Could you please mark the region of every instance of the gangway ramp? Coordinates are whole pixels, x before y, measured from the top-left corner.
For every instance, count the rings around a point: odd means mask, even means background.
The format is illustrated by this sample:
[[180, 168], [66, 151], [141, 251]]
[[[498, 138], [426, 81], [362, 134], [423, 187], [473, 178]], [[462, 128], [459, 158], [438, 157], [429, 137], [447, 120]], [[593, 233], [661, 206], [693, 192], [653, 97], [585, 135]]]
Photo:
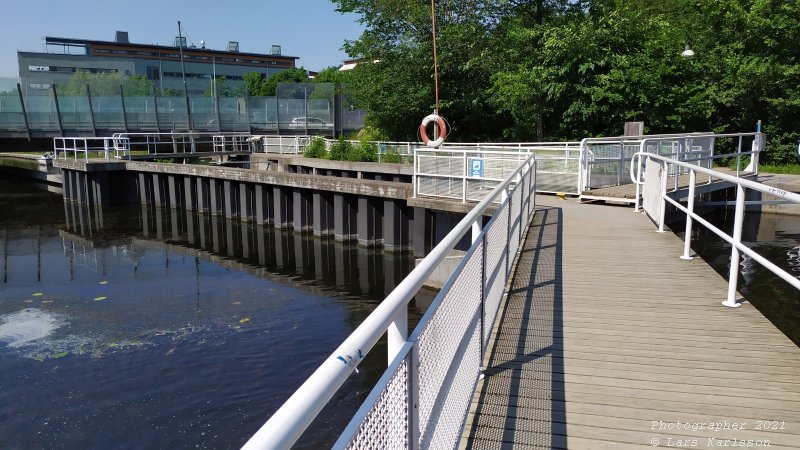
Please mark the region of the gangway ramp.
[[[728, 282], [699, 258], [681, 261], [682, 242], [672, 233], [656, 233], [649, 219], [626, 208], [578, 204], [578, 200], [539, 196], [537, 211], [517, 264], [506, 306], [489, 350], [484, 379], [479, 382], [462, 443], [466, 448], [652, 448], [657, 447], [710, 448], [735, 442], [769, 442], [769, 448], [796, 448], [800, 443], [800, 350], [749, 303], [733, 310], [719, 305], [725, 298]], [[719, 423], [724, 429], [710, 431], [707, 426]], [[731, 429], [733, 423], [744, 424], [744, 429]]]

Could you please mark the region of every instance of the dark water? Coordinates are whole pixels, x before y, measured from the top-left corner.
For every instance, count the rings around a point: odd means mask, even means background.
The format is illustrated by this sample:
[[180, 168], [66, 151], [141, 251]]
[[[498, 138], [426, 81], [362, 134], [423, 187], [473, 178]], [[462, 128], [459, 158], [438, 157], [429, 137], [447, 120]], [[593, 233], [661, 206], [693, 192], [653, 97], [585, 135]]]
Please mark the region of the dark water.
[[[741, 255], [738, 285], [738, 292], [796, 344], [800, 347], [800, 292], [746, 255]], [[784, 215], [748, 211], [745, 215], [742, 237], [743, 243], [789, 273], [800, 278], [800, 216]], [[731, 245], [724, 241], [704, 227], [694, 224], [693, 229], [692, 249], [727, 280], [729, 274]], [[730, 235], [733, 231], [734, 209], [721, 207], [702, 214], [704, 218]], [[684, 237], [685, 223], [684, 215], [681, 220], [671, 223], [672, 229], [678, 231], [679, 236]], [[725, 292], [720, 300], [724, 300]]]
[[[0, 449], [54, 448], [97, 449], [128, 448], [239, 448], [412, 268], [414, 260], [406, 255], [394, 255], [196, 214], [159, 209], [117, 208], [98, 211], [64, 204], [61, 197], [0, 177], [0, 362]], [[353, 376], [300, 441], [299, 448], [318, 448], [331, 445], [386, 366], [385, 344], [381, 344], [362, 362], [360, 373]], [[416, 323], [430, 299], [413, 301], [409, 321]]]

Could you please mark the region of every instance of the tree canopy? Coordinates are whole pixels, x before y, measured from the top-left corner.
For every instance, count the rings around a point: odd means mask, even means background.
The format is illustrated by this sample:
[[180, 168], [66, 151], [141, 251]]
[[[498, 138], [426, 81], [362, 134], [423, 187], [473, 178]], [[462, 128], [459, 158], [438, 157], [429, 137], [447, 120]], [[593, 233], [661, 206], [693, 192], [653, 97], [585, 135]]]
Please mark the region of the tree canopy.
[[[553, 140], [620, 134], [625, 121], [644, 121], [646, 133], [693, 131], [751, 131], [761, 119], [769, 141], [767, 158], [777, 162], [789, 162], [796, 157], [800, 111], [800, 20], [800, 3], [777, 0], [663, 0], [657, 3], [646, 0], [436, 0], [440, 111], [450, 123], [455, 140]], [[346, 91], [356, 105], [368, 110], [367, 123], [394, 139], [414, 139], [420, 119], [434, 109], [433, 58], [430, 3], [405, 0], [333, 0], [339, 11], [359, 14], [365, 30], [358, 39], [344, 43], [347, 53], [363, 61], [345, 75]], [[692, 59], [680, 56], [687, 43], [696, 54]]]

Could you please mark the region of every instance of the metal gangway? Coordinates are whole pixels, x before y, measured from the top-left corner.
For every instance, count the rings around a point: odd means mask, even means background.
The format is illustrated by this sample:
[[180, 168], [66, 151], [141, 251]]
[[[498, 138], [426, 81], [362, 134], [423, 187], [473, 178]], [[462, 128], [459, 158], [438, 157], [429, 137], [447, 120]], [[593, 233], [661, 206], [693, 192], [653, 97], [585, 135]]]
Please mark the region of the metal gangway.
[[[534, 156], [526, 155], [504, 179], [497, 184], [330, 356], [245, 445], [245, 449], [288, 448], [295, 442], [383, 335], [388, 337], [388, 368], [336, 444], [337, 448], [453, 448], [458, 441], [480, 373], [487, 346], [505, 291], [506, 281], [513, 268], [513, 263], [535, 208], [537, 162]], [[408, 334], [408, 304], [426, 280], [465, 235], [471, 235], [472, 245], [413, 332]], [[496, 208], [491, 220], [483, 227], [483, 217], [489, 208]]]

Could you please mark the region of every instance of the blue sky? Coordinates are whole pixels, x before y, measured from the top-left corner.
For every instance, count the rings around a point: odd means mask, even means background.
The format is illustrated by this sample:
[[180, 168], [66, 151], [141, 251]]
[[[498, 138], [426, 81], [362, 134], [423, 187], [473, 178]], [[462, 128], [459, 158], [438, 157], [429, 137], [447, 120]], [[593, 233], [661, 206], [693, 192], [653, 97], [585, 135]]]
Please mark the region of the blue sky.
[[181, 21], [184, 32], [198, 47], [203, 39], [207, 48], [225, 49], [228, 41], [238, 41], [242, 52], [266, 53], [272, 44], [282, 45], [283, 54], [300, 57], [296, 64], [310, 70], [319, 70], [328, 66], [340, 64], [347, 56], [341, 49], [345, 40], [358, 38], [363, 28], [357, 23], [358, 15], [340, 15], [329, 0], [306, 0], [284, 1], [272, 0], [252, 1], [196, 0], [191, 2], [168, 0], [155, 1], [151, 0], [122, 1], [114, 0], [48, 0], [34, 4], [24, 1], [4, 1], [1, 10], [4, 18], [0, 33], [0, 77], [18, 77], [17, 50], [42, 51], [43, 36], [105, 40], [113, 40], [116, 30], [127, 31], [131, 42], [140, 43], [170, 45], [177, 34], [177, 20]]

